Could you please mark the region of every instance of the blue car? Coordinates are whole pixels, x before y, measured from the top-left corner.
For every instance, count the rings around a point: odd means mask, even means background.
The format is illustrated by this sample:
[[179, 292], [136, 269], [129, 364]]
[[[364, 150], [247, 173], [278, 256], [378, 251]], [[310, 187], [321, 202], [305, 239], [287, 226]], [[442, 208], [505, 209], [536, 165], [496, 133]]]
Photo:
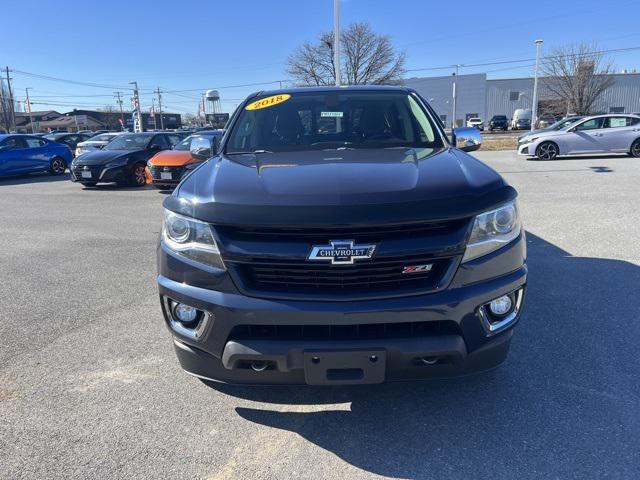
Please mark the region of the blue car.
[[18, 134], [0, 134], [0, 176], [16, 175], [39, 172], [48, 172], [54, 175], [62, 175], [72, 162], [72, 153], [67, 145], [56, 143], [37, 136]]

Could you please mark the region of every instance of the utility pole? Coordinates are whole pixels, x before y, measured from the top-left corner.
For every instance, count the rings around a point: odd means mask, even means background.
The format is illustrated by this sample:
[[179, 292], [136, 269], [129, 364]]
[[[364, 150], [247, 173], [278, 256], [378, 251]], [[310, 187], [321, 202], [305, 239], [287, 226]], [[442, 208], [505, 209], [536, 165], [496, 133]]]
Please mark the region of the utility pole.
[[457, 111], [456, 113], [457, 103], [457, 86], [456, 82], [459, 70], [459, 67], [464, 66], [461, 64], [452, 65], [456, 70], [453, 76], [453, 83], [452, 102], [453, 110], [452, 129], [456, 128], [456, 119]]
[[163, 118], [162, 113], [162, 104], [161, 102], [162, 98], [160, 88], [158, 87], [156, 91], [158, 98], [158, 102], [160, 118], [160, 124], [161, 130], [164, 130]]
[[138, 123], [138, 128], [140, 132], [144, 132], [144, 127], [142, 121], [142, 116], [140, 103], [138, 85], [136, 80], [132, 82], [128, 82], [134, 86], [134, 101], [136, 108], [137, 117]]
[[31, 105], [30, 103], [28, 90], [32, 88], [30, 87], [26, 87], [25, 89], [26, 95], [25, 104], [25, 108], [27, 112], [29, 114], [29, 118], [32, 132], [33, 135], [35, 133], [35, 129], [31, 112]]
[[334, 59], [335, 81], [335, 85], [339, 87], [341, 83], [340, 78], [340, 31], [339, 8], [339, 4], [340, 0], [334, 0]]
[[154, 129], [157, 130], [157, 124], [155, 110], [155, 98], [152, 98], [152, 105], [150, 113], [153, 120]]
[[113, 93], [117, 99], [117, 103], [119, 104], [120, 115], [121, 121], [121, 128], [124, 129], [125, 123], [123, 111], [123, 102], [121, 98], [121, 91], [117, 91]]
[[14, 133], [16, 129], [16, 124], [15, 113], [13, 93], [12, 92], [11, 79], [9, 75], [9, 68], [10, 67], [6, 66], [6, 77], [8, 89], [11, 119], [13, 129]]
[[538, 98], [537, 94], [538, 76], [538, 72], [540, 52], [541, 44], [542, 46], [544, 40], [540, 39], [535, 40], [536, 50], [536, 58], [534, 76], [533, 98], [531, 128], [530, 126], [531, 131], [535, 130], [536, 119], [537, 117]]

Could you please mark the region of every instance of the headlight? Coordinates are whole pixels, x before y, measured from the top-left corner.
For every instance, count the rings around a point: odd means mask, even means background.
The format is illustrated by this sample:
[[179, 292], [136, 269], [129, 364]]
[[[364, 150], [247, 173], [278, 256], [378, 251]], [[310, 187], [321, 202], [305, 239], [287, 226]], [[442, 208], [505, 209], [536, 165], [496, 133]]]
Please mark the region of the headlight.
[[512, 201], [497, 209], [486, 212], [476, 216], [464, 256], [462, 261], [465, 262], [487, 254], [496, 250], [518, 237], [522, 227], [516, 202]]
[[214, 238], [211, 226], [207, 223], [188, 217], [180, 215], [165, 209], [164, 223], [162, 231], [162, 239], [167, 247], [178, 254], [197, 262], [223, 269], [225, 268], [216, 242]]
[[523, 145], [524, 144], [525, 144], [533, 142], [539, 138], [537, 137], [527, 137], [522, 140]]

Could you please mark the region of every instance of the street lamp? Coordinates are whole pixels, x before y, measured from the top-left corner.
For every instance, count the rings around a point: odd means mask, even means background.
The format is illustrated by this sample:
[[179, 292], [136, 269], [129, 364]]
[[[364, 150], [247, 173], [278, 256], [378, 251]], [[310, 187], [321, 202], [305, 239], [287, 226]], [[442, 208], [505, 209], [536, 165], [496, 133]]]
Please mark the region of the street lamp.
[[456, 80], [458, 75], [459, 67], [464, 66], [461, 64], [452, 65], [457, 70], [453, 74], [453, 89], [452, 96], [453, 110], [452, 129], [457, 127], [456, 120], [457, 95]]
[[335, 86], [340, 86], [340, 21], [339, 6], [340, 0], [334, 0], [334, 59], [335, 81]]
[[538, 74], [540, 51], [541, 46], [543, 43], [542, 39], [535, 40], [536, 50], [536, 58], [534, 76], [533, 100], [532, 111], [531, 132], [535, 129], [536, 120], [537, 116], [538, 98], [537, 94]]

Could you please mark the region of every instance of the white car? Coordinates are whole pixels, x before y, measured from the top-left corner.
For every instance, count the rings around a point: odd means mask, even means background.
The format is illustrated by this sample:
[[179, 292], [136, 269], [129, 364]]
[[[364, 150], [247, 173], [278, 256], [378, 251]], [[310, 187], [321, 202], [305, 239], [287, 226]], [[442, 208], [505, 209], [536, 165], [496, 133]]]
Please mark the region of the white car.
[[552, 160], [561, 155], [572, 155], [594, 153], [627, 153], [635, 157], [640, 157], [640, 116], [615, 114], [586, 117], [580, 121], [571, 124], [557, 131], [545, 131], [525, 137], [518, 145], [518, 155], [535, 156], [543, 160]]
[[476, 128], [480, 130], [484, 130], [484, 126], [483, 121], [479, 118], [469, 118], [466, 122], [466, 126], [469, 128]]
[[83, 142], [78, 143], [76, 149], [75, 153], [76, 157], [82, 154], [87, 152], [96, 150], [101, 149], [112, 140], [116, 137], [122, 133], [119, 132], [115, 132], [111, 133], [105, 133], [99, 134]]

